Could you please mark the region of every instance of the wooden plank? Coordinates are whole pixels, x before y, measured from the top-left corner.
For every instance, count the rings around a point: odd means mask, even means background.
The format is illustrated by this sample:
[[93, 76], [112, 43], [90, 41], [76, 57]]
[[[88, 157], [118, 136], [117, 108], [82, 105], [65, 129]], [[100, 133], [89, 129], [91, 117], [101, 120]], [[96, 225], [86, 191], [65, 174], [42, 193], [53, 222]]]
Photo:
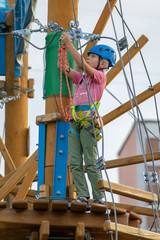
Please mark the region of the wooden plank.
[[70, 211], [75, 212], [85, 212], [87, 209], [87, 204], [83, 202], [79, 202], [73, 201], [71, 203]]
[[3, 142], [2, 138], [0, 136], [0, 151], [8, 167], [10, 171], [12, 171], [16, 169], [16, 167], [7, 149], [4, 143]]
[[0, 179], [0, 187], [2, 187], [9, 179], [17, 170], [15, 170], [13, 171], [8, 173], [7, 175]]
[[57, 113], [50, 113], [42, 115], [36, 117], [36, 124], [39, 125], [40, 123], [44, 123], [55, 122], [58, 120], [60, 120], [60, 113], [56, 112]]
[[15, 200], [24, 200], [32, 183], [35, 177], [37, 171], [38, 165], [38, 164], [37, 160], [34, 160], [30, 168], [29, 168], [27, 173], [22, 184], [21, 185], [19, 190], [15, 198]]
[[[115, 203], [115, 206], [118, 207], [126, 209], [127, 212], [133, 211], [138, 214], [149, 216], [153, 216], [153, 210], [151, 208], [136, 206], [127, 204], [119, 203]], [[109, 210], [110, 209], [113, 207], [113, 203], [111, 202], [107, 202]], [[160, 211], [159, 212], [160, 214]]]
[[39, 232], [39, 240], [47, 240], [49, 236], [50, 232], [50, 225], [49, 221], [42, 221]]
[[34, 161], [35, 160], [37, 159], [38, 154], [38, 150], [36, 150], [32, 155], [22, 166], [17, 169], [17, 170], [10, 178], [2, 187], [0, 190], [0, 200], [2, 200], [16, 185], [19, 181], [23, 178], [27, 171], [30, 167]]
[[0, 201], [0, 208], [6, 208], [7, 206], [7, 202], [6, 201], [2, 201], [1, 203]]
[[[124, 237], [125, 239], [136, 240], [140, 239], [143, 240], [158, 240], [160, 239], [160, 235], [159, 233], [155, 233], [150, 231], [144, 230], [137, 228], [124, 225], [120, 224], [117, 224], [118, 236], [120, 237]], [[112, 231], [114, 234], [116, 230], [115, 226], [115, 223], [109, 222], [111, 221], [106, 221], [104, 224], [104, 231], [109, 232], [107, 231]]]
[[139, 220], [141, 224], [142, 222], [142, 217], [134, 212], [132, 210], [129, 215], [129, 219], [135, 220]]
[[47, 199], [35, 199], [33, 202], [33, 209], [39, 211], [37, 210], [46, 211], [49, 209], [49, 200]]
[[[144, 35], [142, 35], [137, 41], [138, 45], [134, 43], [129, 50], [130, 60], [139, 52], [148, 41], [148, 38]], [[108, 72], [106, 76], [107, 76], [107, 82], [106, 86], [119, 74], [122, 69], [120, 59], [115, 65], [115, 67], [111, 68], [112, 69]], [[126, 66], [129, 62], [128, 55], [127, 51], [123, 56], [122, 58], [124, 66]]]
[[52, 211], [63, 211], [63, 212], [67, 211], [68, 207], [68, 201], [63, 200], [65, 201], [54, 200], [52, 203]]
[[75, 236], [75, 240], [84, 240], [85, 234], [85, 224], [82, 222], [78, 222], [76, 227]]
[[86, 228], [91, 228], [97, 230], [103, 230], [103, 224], [108, 218], [107, 219], [107, 214], [100, 214], [102, 215], [91, 213], [86, 212], [88, 213], [73, 212], [73, 213], [69, 211], [65, 212], [55, 211], [54, 213], [51, 211], [36, 211], [30, 210], [20, 211], [16, 211], [15, 209], [3, 208], [5, 209], [1, 209], [0, 220], [0, 231], [7, 228], [7, 226], [11, 226], [14, 222], [14, 227], [27, 229], [27, 227], [31, 228], [36, 226], [40, 226], [41, 223], [44, 219], [50, 222], [50, 225], [52, 229], [57, 228], [55, 227], [59, 226], [59, 228], [64, 227], [68, 227], [71, 229], [75, 229], [77, 225], [78, 222], [84, 222]]
[[28, 201], [26, 200], [13, 200], [12, 203], [12, 208], [15, 209], [22, 209], [20, 210], [24, 209], [22, 210], [28, 209]]
[[[136, 164], [143, 163], [144, 161], [143, 155], [136, 155], [134, 156], [123, 158], [118, 159], [110, 160], [105, 161], [106, 170], [107, 169], [119, 167], [131, 165]], [[153, 155], [154, 156], [154, 160], [160, 160], [160, 153], [158, 152], [154, 152]], [[147, 154], [145, 155], [146, 159], [147, 162], [152, 161], [152, 157], [151, 154]]]
[[[146, 202], [153, 202], [153, 200], [152, 193], [145, 191], [134, 188], [120, 184], [115, 183], [111, 182], [111, 186], [113, 193], [121, 195], [127, 197], [135, 199]], [[109, 185], [107, 181], [101, 180], [99, 180], [97, 184], [99, 189], [105, 189], [106, 191], [110, 191]], [[158, 199], [158, 198], [156, 194], [153, 194], [154, 198], [154, 199], [157, 203]]]
[[[34, 189], [29, 189], [28, 194], [27, 192], [27, 197], [32, 198], [36, 199], [35, 198], [37, 194], [37, 191], [33, 190]], [[15, 196], [18, 192], [20, 187], [18, 186], [20, 185], [16, 185], [10, 192], [11, 193]]]
[[[112, 111], [104, 116], [103, 117], [103, 124], [105, 125], [110, 122], [112, 121], [123, 114], [129, 111], [130, 109], [131, 111], [131, 104], [130, 100], [128, 101]], [[149, 89], [148, 89], [137, 96], [136, 97], [137, 104], [139, 104], [143, 102], [153, 96], [160, 91], [160, 82], [159, 82], [153, 86], [153, 90]], [[134, 99], [132, 99], [133, 106], [134, 108], [136, 104], [135, 103]]]
[[[96, 25], [93, 31], [93, 34], [100, 34], [100, 35], [102, 34], [105, 27], [110, 17], [110, 11], [108, 6], [108, 2], [107, 2]], [[83, 56], [85, 59], [90, 48], [97, 44], [97, 42], [91, 42], [87, 44], [87, 46], [84, 51]], [[116, 5], [117, 0], [114, 0], [110, 1], [111, 12], [113, 10], [115, 5]]]
[[38, 240], [38, 232], [34, 232], [36, 231], [32, 232], [30, 237], [29, 240]]
[[101, 204], [91, 203], [91, 207], [90, 211], [94, 213], [98, 213], [103, 214], [101, 213], [106, 213], [106, 205], [105, 204]]

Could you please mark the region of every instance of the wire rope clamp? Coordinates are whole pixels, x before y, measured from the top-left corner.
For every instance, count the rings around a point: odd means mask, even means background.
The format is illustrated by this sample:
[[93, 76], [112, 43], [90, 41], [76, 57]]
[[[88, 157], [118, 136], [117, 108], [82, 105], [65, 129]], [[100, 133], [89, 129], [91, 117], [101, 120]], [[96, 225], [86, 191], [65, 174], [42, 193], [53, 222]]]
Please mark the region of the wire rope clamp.
[[104, 167], [104, 161], [102, 156], [100, 157], [96, 160], [96, 165], [97, 171], [99, 171], [103, 169]]
[[144, 182], [147, 183], [150, 181], [152, 184], [158, 183], [158, 176], [157, 172], [143, 172]]

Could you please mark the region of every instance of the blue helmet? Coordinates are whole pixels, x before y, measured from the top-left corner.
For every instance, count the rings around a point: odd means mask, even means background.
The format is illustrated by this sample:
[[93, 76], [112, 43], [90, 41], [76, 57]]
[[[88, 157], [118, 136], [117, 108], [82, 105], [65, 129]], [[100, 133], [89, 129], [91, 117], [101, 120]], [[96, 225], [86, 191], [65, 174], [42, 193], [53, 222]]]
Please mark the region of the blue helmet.
[[93, 46], [88, 52], [88, 56], [91, 52], [92, 53], [99, 55], [101, 58], [108, 59], [109, 61], [109, 67], [113, 67], [115, 66], [116, 58], [116, 53], [114, 49], [106, 45], [97, 45]]

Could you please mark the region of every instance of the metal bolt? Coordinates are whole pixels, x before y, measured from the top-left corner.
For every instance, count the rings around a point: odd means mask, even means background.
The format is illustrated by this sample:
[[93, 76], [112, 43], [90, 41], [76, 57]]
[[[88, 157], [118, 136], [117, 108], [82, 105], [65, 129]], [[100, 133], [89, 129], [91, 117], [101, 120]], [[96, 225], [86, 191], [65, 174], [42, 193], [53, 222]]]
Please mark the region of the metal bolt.
[[60, 135], [60, 138], [63, 139], [64, 139], [64, 135]]
[[57, 195], [61, 195], [61, 192], [59, 191], [57, 191]]
[[59, 154], [63, 154], [63, 150], [59, 150]]
[[62, 178], [62, 176], [58, 176], [58, 180], [61, 180]]

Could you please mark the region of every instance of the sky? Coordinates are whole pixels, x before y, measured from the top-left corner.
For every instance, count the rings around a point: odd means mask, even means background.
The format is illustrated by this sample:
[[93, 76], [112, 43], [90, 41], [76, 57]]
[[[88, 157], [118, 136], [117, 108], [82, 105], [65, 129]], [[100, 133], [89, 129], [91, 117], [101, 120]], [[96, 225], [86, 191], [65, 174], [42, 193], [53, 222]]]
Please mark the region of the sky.
[[[153, 5], [150, 0], [122, 0], [115, 5], [120, 9], [120, 2], [121, 4], [123, 13], [123, 17], [135, 38], [138, 39], [143, 33], [150, 41], [143, 47], [142, 52], [152, 84], [153, 85], [159, 82], [160, 70], [159, 66], [160, 46], [159, 42], [160, 34], [160, 29], [158, 25], [160, 21], [160, 4], [159, 0], [155, 0]], [[38, 139], [38, 128], [35, 123], [37, 115], [41, 115], [45, 113], [45, 102], [42, 97], [43, 95], [43, 68], [43, 52], [29, 46], [29, 66], [32, 68], [29, 71], [29, 78], [35, 78], [35, 99], [29, 99], [28, 118], [28, 123], [30, 127], [30, 153], [32, 154], [37, 147]], [[130, 130], [131, 130], [134, 120], [126, 113], [105, 126], [104, 129], [104, 138], [105, 160], [111, 160], [118, 157], [118, 153]], [[79, 26], [83, 32], [93, 33], [92, 32], [106, 3], [106, 0], [79, 0], [78, 14]], [[150, 85], [143, 65], [139, 54], [131, 61], [136, 92], [136, 95], [146, 90]], [[123, 73], [122, 72], [108, 85], [107, 89], [119, 99], [123, 103], [129, 100], [129, 97]], [[100, 115], [103, 116], [119, 106], [119, 104], [113, 97], [109, 95], [107, 91], [104, 91], [100, 108]], [[156, 120], [156, 113], [153, 98], [141, 104], [140, 108], [144, 119]], [[47, 25], [47, 13], [48, 9], [47, 4], [48, 0], [37, 0], [36, 17], [43, 25]], [[113, 14], [113, 19], [118, 40], [120, 40], [124, 35], [122, 22], [115, 8]], [[31, 42], [40, 47], [45, 45], [45, 33], [35, 33], [31, 35]], [[112, 22], [110, 18], [102, 35], [103, 36], [115, 38], [115, 34]], [[0, 109], [0, 135], [3, 136], [4, 122], [5, 108]], [[99, 43], [109, 45], [115, 49], [118, 54], [117, 48], [115, 42], [110, 40], [102, 39]], [[110, 180], [114, 179], [115, 182], [118, 182], [118, 169], [109, 171]], [[125, 29], [129, 47], [133, 45], [134, 42], [128, 31]], [[128, 79], [131, 85], [131, 80], [128, 67], [125, 68]], [[160, 94], [156, 94], [158, 104], [160, 101]], [[38, 28], [37, 24], [33, 23], [33, 29]], [[99, 151], [101, 152], [102, 147], [100, 142], [99, 147]], [[125, 53], [124, 49], [121, 54]], [[119, 60], [118, 55], [116, 59]]]

